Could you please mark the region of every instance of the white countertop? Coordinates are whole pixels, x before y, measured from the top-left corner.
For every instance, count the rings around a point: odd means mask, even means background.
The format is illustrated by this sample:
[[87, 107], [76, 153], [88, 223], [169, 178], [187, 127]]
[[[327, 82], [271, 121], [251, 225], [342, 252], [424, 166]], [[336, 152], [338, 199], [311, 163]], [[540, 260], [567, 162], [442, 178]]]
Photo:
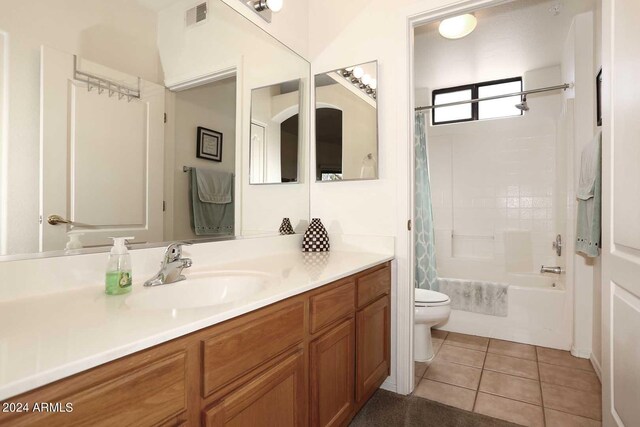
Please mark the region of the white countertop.
[[103, 284], [45, 295], [0, 302], [0, 401], [119, 358], [221, 322], [318, 287], [392, 259], [389, 254], [339, 251], [326, 253], [305, 254], [295, 251], [265, 257], [185, 270], [186, 276], [205, 271], [252, 271], [271, 275], [275, 280], [268, 288], [242, 300], [226, 305], [180, 310], [158, 309], [132, 309], [126, 303], [127, 297], [150, 290], [142, 286], [143, 278], [135, 278], [134, 289], [129, 295], [105, 296]]

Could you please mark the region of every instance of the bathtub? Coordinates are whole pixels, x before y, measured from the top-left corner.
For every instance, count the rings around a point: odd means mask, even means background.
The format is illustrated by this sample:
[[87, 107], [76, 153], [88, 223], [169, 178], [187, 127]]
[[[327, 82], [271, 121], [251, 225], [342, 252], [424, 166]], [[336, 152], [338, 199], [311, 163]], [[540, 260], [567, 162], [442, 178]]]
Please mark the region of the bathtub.
[[507, 274], [502, 277], [483, 278], [483, 280], [495, 281], [509, 284], [508, 293], [508, 314], [505, 318], [452, 309], [449, 321], [436, 328], [449, 331], [513, 341], [566, 350], [571, 348], [572, 324], [572, 303], [566, 290], [563, 276], [535, 273], [520, 273], [518, 274]]

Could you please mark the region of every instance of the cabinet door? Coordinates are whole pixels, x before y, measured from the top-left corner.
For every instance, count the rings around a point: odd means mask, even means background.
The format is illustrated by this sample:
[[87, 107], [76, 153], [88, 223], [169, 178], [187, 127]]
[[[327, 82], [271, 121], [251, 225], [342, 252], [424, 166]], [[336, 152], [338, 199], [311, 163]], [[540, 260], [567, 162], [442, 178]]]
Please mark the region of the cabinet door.
[[355, 321], [351, 318], [322, 335], [310, 344], [311, 426], [339, 426], [351, 415], [354, 403], [354, 369], [355, 347]]
[[356, 399], [359, 404], [369, 398], [389, 374], [390, 362], [390, 309], [389, 296], [384, 296], [361, 310], [357, 314], [357, 324]]
[[304, 426], [306, 417], [306, 392], [304, 388], [304, 359], [302, 350], [298, 350], [261, 375], [228, 395], [204, 412], [204, 425], [208, 427], [231, 426], [243, 427], [248, 426], [280, 427]]

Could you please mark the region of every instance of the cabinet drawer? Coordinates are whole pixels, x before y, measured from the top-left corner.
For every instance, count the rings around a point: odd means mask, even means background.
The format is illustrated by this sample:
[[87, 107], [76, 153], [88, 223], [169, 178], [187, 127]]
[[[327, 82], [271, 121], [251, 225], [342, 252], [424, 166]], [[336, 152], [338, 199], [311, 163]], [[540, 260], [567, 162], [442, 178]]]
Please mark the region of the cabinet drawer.
[[389, 294], [391, 282], [390, 269], [388, 263], [385, 267], [368, 274], [358, 277], [357, 282], [358, 308], [361, 308], [377, 299], [382, 295]]
[[14, 426], [45, 425], [49, 427], [75, 425], [108, 426], [122, 426], [126, 425], [149, 426], [157, 425], [171, 417], [175, 417], [187, 410], [186, 352], [181, 352], [142, 366], [134, 371], [118, 372], [117, 376], [93, 386], [70, 392], [64, 383], [53, 385], [42, 393], [37, 391], [25, 398], [33, 407], [33, 402], [44, 402], [61, 403], [63, 408], [66, 402], [73, 404], [72, 412], [53, 413], [41, 412], [33, 412], [19, 415], [10, 420], [0, 420], [0, 424]]
[[[247, 319], [241, 319], [228, 323], [223, 331], [203, 342], [203, 397], [206, 397], [222, 387], [250, 372], [302, 340], [304, 335], [304, 303], [300, 301], [273, 311], [270, 307], [259, 311]], [[263, 310], [272, 310], [270, 314], [263, 314]]]
[[310, 297], [310, 333], [315, 333], [327, 325], [348, 315], [355, 311], [355, 283], [352, 279], [344, 281], [341, 285], [332, 289]]
[[203, 426], [208, 427], [239, 426], [293, 427], [305, 425], [306, 414], [305, 379], [304, 371], [305, 367], [303, 352], [300, 350], [290, 355], [270, 369], [233, 392], [206, 410], [203, 414]]

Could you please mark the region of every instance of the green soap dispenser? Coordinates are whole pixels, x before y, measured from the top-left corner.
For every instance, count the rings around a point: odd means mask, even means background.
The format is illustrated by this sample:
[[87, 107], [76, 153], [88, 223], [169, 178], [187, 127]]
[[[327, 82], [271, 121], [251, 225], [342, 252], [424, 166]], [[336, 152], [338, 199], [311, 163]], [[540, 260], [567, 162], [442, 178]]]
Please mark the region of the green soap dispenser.
[[135, 239], [132, 237], [120, 237], [113, 238], [114, 244], [111, 250], [107, 266], [105, 285], [105, 292], [109, 295], [117, 295], [130, 292], [132, 287], [132, 265], [130, 255], [125, 244], [127, 239], [130, 240]]

